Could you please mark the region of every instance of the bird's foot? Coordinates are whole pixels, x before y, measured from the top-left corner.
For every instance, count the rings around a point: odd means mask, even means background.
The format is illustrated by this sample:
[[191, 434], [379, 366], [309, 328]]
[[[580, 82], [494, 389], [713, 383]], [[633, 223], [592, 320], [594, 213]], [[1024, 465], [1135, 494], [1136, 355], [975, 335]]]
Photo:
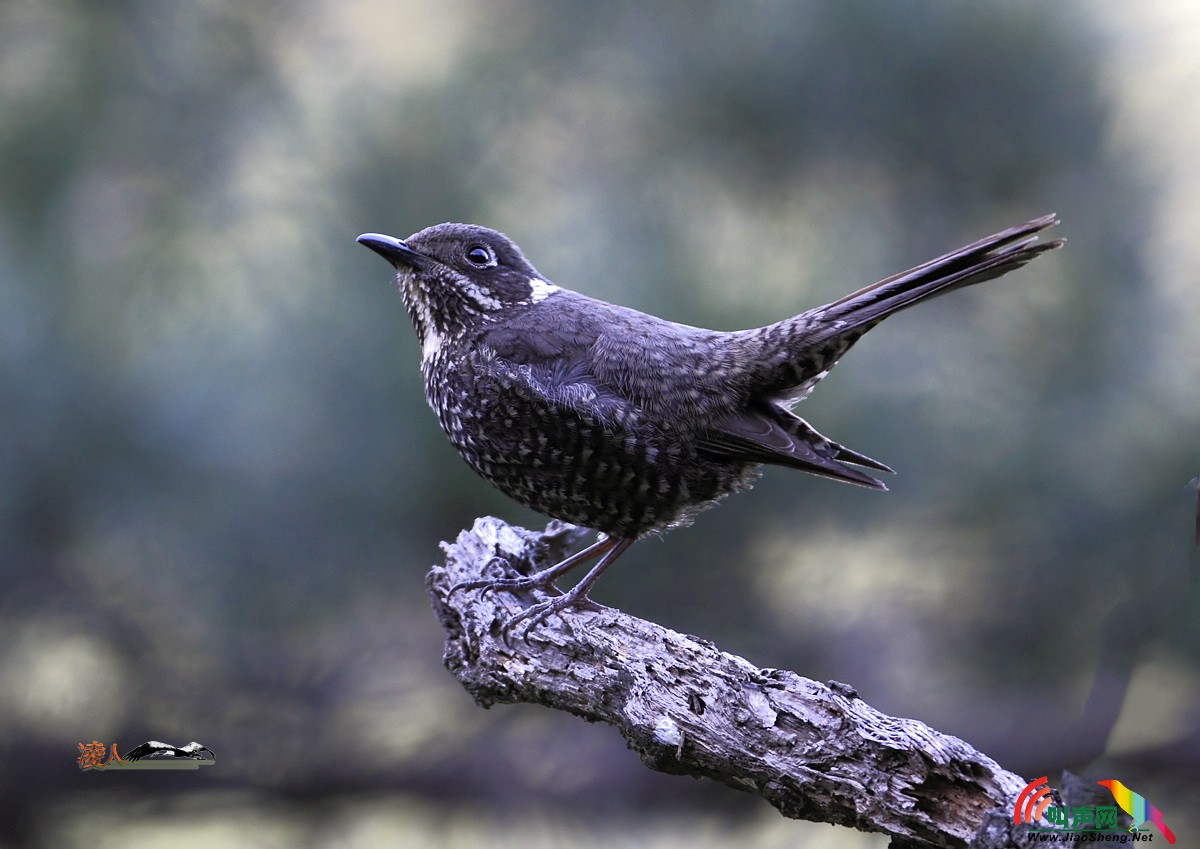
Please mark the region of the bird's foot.
[[[622, 551], [633, 541], [625, 542], [603, 536], [600, 540], [554, 565], [531, 574], [515, 577], [480, 579], [460, 582], [452, 586], [447, 595], [447, 599], [459, 590], [479, 589], [485, 591], [503, 589], [516, 592], [535, 588], [561, 596], [561, 591], [554, 586], [555, 580], [583, 563], [603, 554], [607, 555], [619, 545]], [[497, 555], [488, 562], [488, 566], [498, 561], [511, 572], [517, 572], [506, 559]], [[586, 594], [587, 586], [581, 593]]]
[[[554, 580], [563, 573], [555, 566], [527, 575], [519, 575], [519, 577], [506, 577], [470, 580], [456, 583], [448, 590], [447, 599], [460, 591], [479, 589], [484, 592], [503, 590], [518, 592], [535, 588], [561, 596], [561, 592], [554, 584]], [[507, 559], [495, 555], [487, 565], [498, 562], [502, 564], [507, 571], [516, 572]]]
[[[553, 598], [532, 605], [505, 621], [501, 627], [501, 634], [506, 644], [509, 644], [509, 634], [517, 623], [528, 620], [521, 637], [526, 641], [530, 629], [550, 615], [574, 607], [595, 611], [607, 609], [588, 598], [588, 592], [603, 571], [632, 544], [634, 538], [616, 538], [603, 536], [597, 542], [557, 564], [529, 575], [459, 582], [450, 588], [447, 597], [460, 590], [477, 589], [484, 591], [502, 589], [515, 592], [537, 588], [555, 594]], [[564, 594], [554, 586], [554, 581], [579, 565], [600, 556], [599, 562], [577, 584]], [[511, 568], [506, 559], [495, 557], [490, 563], [499, 560]]]
[[515, 627], [522, 622], [526, 622], [520, 633], [520, 638], [527, 643], [530, 631], [538, 624], [553, 615], [569, 608], [575, 608], [598, 612], [609, 609], [587, 597], [586, 588], [580, 584], [565, 593], [533, 605], [512, 616], [501, 625], [500, 634], [506, 645], [511, 645], [510, 637]]
[[[585, 592], [575, 592], [576, 587], [564, 594], [553, 582], [563, 573], [561, 563], [530, 575], [506, 578], [480, 579], [460, 582], [451, 587], [447, 597], [458, 591], [478, 589], [485, 593], [504, 590], [516, 593], [534, 589], [553, 594], [554, 598], [534, 604], [506, 620], [501, 627], [501, 634], [506, 644], [510, 644], [509, 637], [514, 626], [525, 620], [529, 620], [522, 632], [522, 639], [528, 642], [529, 630], [552, 614], [571, 607], [597, 612], [607, 609], [588, 597]], [[503, 558], [497, 557], [492, 560], [500, 560], [511, 570], [511, 566]]]

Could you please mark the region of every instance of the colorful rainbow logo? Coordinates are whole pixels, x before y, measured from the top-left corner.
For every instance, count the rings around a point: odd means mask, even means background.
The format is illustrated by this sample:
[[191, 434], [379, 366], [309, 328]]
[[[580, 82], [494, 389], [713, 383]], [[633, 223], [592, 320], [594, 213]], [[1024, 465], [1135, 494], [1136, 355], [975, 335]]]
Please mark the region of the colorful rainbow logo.
[[1104, 780], [1096, 783], [1108, 788], [1112, 793], [1117, 804], [1132, 817], [1133, 823], [1130, 831], [1134, 831], [1147, 821], [1153, 822], [1169, 844], [1174, 844], [1176, 840], [1175, 836], [1165, 823], [1159, 810], [1140, 795], [1132, 791], [1118, 780]]
[[1029, 824], [1041, 819], [1046, 809], [1053, 801], [1048, 784], [1048, 776], [1043, 776], [1031, 782], [1022, 790], [1017, 799], [1014, 808], [1014, 824]]

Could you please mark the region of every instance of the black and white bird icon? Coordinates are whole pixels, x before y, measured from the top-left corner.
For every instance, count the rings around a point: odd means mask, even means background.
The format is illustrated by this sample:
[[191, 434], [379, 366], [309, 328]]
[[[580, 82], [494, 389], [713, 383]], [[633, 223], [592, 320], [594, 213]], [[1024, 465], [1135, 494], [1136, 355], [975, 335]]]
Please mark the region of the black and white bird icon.
[[[206, 747], [199, 743], [194, 741], [182, 747], [177, 747], [170, 744], [157, 741], [148, 741], [127, 752], [124, 756], [124, 761], [133, 762], [149, 758], [161, 759], [170, 758], [186, 758], [196, 760], [210, 760], [215, 762], [215, 754]], [[202, 752], [210, 757], [203, 757]]]

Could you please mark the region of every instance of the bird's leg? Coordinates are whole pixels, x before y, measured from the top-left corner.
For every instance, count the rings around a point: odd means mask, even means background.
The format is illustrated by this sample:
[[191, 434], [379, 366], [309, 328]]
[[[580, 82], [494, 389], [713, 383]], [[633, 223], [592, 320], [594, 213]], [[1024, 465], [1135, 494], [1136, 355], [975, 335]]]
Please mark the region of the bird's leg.
[[513, 578], [483, 579], [459, 582], [450, 588], [447, 598], [459, 591], [473, 589], [481, 589], [485, 591], [503, 589], [516, 591], [534, 588], [557, 592], [553, 582], [581, 564], [606, 553], [620, 541], [606, 537], [552, 566], [529, 575]]
[[[606, 545], [601, 559], [576, 585], [563, 595], [541, 602], [523, 610], [505, 622], [500, 630], [507, 644], [508, 634], [517, 623], [523, 620], [529, 620], [522, 633], [522, 637], [527, 643], [529, 631], [537, 624], [552, 614], [574, 606], [597, 607], [596, 603], [591, 601], [587, 594], [603, 572], [635, 541], [631, 538], [616, 538], [601, 541]], [[579, 554], [586, 554], [597, 548], [601, 543], [597, 543]]]

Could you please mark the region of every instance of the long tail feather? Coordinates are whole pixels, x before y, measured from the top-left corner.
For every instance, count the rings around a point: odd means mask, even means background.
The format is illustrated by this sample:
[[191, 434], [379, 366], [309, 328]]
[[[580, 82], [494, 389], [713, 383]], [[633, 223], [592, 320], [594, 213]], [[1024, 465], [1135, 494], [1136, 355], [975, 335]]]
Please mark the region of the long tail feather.
[[1049, 214], [992, 235], [945, 255], [861, 289], [812, 312], [826, 321], [848, 321], [847, 328], [877, 323], [893, 313], [947, 292], [998, 277], [1024, 265], [1041, 253], [1062, 246], [1062, 240], [1036, 242], [1036, 234], [1058, 223], [1055, 214]]
[[1049, 214], [989, 236], [923, 264], [880, 281], [830, 303], [770, 326], [732, 335], [742, 359], [762, 364], [748, 389], [750, 394], [790, 404], [802, 399], [835, 363], [863, 334], [891, 314], [956, 289], [999, 277], [1028, 263], [1038, 255], [1061, 246], [1062, 240], [1039, 242], [1036, 234], [1058, 223], [1055, 214]]

